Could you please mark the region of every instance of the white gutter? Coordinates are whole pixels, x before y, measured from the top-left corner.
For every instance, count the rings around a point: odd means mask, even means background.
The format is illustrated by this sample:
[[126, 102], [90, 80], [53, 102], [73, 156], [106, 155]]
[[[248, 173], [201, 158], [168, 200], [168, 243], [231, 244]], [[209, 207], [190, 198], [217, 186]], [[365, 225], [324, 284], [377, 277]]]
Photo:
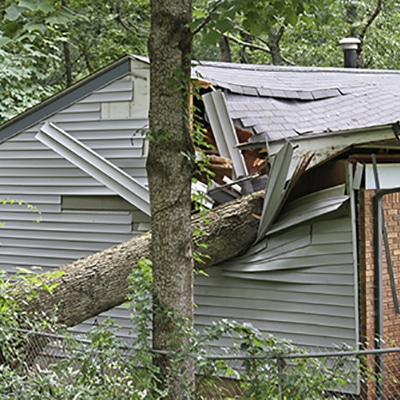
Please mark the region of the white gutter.
[[115, 165], [60, 128], [55, 124], [50, 122], [46, 122], [35, 137], [38, 140], [105, 186], [148, 215], [150, 215], [150, 203], [148, 190], [137, 181]]

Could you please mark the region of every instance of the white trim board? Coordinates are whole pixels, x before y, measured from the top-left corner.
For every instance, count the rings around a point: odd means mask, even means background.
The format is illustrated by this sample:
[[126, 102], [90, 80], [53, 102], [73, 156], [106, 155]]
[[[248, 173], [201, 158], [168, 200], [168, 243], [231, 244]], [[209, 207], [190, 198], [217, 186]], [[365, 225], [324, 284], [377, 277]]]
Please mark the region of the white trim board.
[[[400, 188], [400, 164], [378, 164], [377, 166], [380, 188], [383, 189], [389, 189]], [[376, 189], [375, 179], [372, 165], [369, 164], [365, 166], [365, 188], [368, 190], [372, 190]]]

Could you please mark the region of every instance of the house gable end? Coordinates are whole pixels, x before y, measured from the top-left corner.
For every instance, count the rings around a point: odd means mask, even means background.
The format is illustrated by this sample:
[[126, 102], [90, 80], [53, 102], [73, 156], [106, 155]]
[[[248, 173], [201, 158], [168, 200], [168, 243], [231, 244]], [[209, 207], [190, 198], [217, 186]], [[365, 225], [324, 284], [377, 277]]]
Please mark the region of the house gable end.
[[0, 128], [0, 143], [27, 129], [63, 109], [77, 102], [90, 94], [90, 93], [100, 89], [113, 81], [130, 73], [131, 69], [130, 57], [126, 57], [114, 63], [67, 89], [49, 98], [38, 105], [17, 116], [4, 124]]

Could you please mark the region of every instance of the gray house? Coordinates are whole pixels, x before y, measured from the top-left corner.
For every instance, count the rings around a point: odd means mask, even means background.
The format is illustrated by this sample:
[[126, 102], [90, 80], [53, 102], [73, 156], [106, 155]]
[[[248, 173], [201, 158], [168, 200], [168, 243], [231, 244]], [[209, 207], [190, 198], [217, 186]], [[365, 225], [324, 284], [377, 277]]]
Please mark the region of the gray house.
[[[200, 329], [222, 318], [251, 322], [263, 331], [293, 340], [296, 344], [327, 349], [345, 344], [355, 347], [366, 338], [372, 339], [376, 333], [388, 333], [386, 327], [376, 325], [370, 312], [375, 294], [369, 272], [379, 267], [384, 275], [391, 274], [370, 255], [373, 242], [368, 197], [377, 188], [383, 190], [400, 187], [398, 127], [396, 122], [400, 117], [400, 72], [280, 67], [205, 62], [193, 66], [193, 80], [200, 85], [203, 96], [201, 117], [218, 149], [209, 156], [229, 161], [229, 171], [209, 194], [216, 203], [245, 193], [245, 185], [238, 187], [237, 182], [241, 176], [253, 183], [259, 178], [267, 190], [257, 243], [245, 255], [208, 269], [209, 277], [197, 276], [195, 285], [196, 323]], [[149, 201], [145, 168], [147, 148], [144, 132], [148, 124], [149, 86], [149, 66], [146, 58], [129, 56], [113, 64], [10, 121], [0, 127], [0, 198], [21, 199], [37, 207], [42, 213], [41, 223], [36, 223], [36, 215], [22, 206], [8, 205], [0, 207], [0, 220], [6, 224], [0, 228], [0, 268], [12, 272], [18, 267], [39, 266], [48, 270], [106, 248], [150, 228]], [[122, 306], [105, 313], [118, 321], [121, 337], [129, 335], [130, 323], [127, 311]], [[395, 294], [384, 286], [376, 307], [384, 307], [387, 316]], [[392, 262], [392, 275], [400, 274], [399, 266]], [[261, 164], [264, 172], [254, 173], [255, 165]], [[83, 331], [93, 324], [92, 319], [80, 327]], [[243, 130], [249, 134], [246, 140], [238, 136]], [[396, 240], [397, 232], [389, 240]]]

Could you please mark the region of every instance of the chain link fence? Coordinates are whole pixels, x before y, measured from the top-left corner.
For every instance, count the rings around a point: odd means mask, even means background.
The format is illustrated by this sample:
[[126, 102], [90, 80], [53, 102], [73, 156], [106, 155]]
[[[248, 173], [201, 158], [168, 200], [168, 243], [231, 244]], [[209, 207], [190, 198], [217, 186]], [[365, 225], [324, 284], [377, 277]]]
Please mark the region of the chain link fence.
[[[0, 399], [70, 399], [112, 398], [155, 399], [163, 397], [153, 382], [158, 377], [157, 363], [173, 359], [172, 368], [178, 371], [183, 359], [169, 353], [153, 352], [148, 349], [139, 349], [117, 340], [111, 331], [102, 330], [90, 336], [37, 332], [5, 327], [0, 327]], [[323, 399], [388, 400], [400, 398], [400, 347], [381, 350], [347, 351], [324, 351], [315, 349], [296, 353], [286, 352], [280, 353], [250, 354], [244, 350], [240, 353], [227, 350], [218, 355], [210, 346], [208, 351], [184, 355], [194, 363], [196, 374], [196, 387], [184, 398], [205, 399], [304, 399]]]

